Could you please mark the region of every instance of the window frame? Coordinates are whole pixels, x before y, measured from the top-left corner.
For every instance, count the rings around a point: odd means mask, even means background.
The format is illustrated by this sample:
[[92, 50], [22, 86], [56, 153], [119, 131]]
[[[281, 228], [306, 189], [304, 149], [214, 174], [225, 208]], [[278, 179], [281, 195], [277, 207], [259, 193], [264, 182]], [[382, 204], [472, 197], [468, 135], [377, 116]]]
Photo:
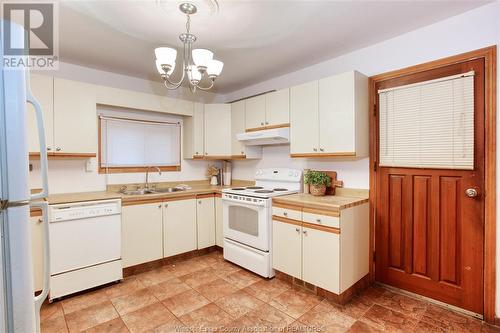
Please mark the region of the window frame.
[[[133, 121], [137, 121], [149, 123], [169, 123], [174, 124], [174, 122], [164, 122], [129, 118], [121, 117], [115, 117], [98, 115], [97, 119], [98, 123], [98, 173], [101, 174], [129, 173], [136, 173], [147, 172], [148, 168], [153, 167], [153, 166], [145, 166], [139, 167], [135, 166], [131, 167], [103, 167], [101, 163], [102, 161], [102, 126], [103, 118], [109, 118], [121, 120]], [[182, 125], [183, 124], [179, 123], [181, 127], [179, 133], [179, 141], [180, 145], [179, 154], [179, 165], [171, 166], [155, 166], [153, 168], [158, 168], [163, 172], [170, 172], [181, 171], [182, 157]]]

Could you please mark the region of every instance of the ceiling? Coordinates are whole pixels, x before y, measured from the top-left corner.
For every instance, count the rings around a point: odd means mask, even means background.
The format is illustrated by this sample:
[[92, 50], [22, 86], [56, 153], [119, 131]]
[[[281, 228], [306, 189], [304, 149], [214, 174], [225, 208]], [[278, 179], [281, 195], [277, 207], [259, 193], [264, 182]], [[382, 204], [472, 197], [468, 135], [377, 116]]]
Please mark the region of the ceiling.
[[[200, 11], [192, 17], [191, 30], [199, 38], [194, 47], [208, 48], [215, 52], [215, 57], [225, 63], [221, 76], [216, 82], [216, 93], [225, 94], [248, 86], [349, 52], [484, 5], [487, 1], [308, 1], [253, 1], [219, 0], [219, 10], [215, 13], [212, 0], [188, 0], [198, 5]], [[166, 0], [158, 4], [156, 0], [144, 1], [101, 0], [97, 1], [60, 1], [59, 39], [60, 55], [62, 61], [146, 79], [160, 81], [154, 65], [154, 48], [161, 45], [177, 47], [181, 45], [177, 35], [185, 31], [185, 16], [177, 10], [180, 0]]]

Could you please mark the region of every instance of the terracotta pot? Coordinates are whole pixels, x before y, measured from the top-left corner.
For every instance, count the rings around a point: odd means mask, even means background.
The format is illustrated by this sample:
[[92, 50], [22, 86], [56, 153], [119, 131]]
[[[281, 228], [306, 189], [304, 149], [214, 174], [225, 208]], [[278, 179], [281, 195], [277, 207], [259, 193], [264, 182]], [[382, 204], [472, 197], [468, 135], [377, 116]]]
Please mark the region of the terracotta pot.
[[326, 192], [326, 185], [312, 185], [312, 183], [309, 187], [309, 190], [312, 195], [317, 196], [324, 196]]

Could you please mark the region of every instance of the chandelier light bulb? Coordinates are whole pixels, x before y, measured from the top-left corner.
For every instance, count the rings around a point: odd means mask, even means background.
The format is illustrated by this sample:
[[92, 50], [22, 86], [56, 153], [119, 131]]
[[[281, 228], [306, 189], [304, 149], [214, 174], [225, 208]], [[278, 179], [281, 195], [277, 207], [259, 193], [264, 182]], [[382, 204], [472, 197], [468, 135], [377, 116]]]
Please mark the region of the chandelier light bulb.
[[166, 71], [164, 67], [161, 66], [166, 64], [162, 64], [157, 58], [155, 61], [155, 62], [157, 70], [158, 71], [160, 75], [169, 75], [174, 71], [175, 67], [175, 63], [174, 61], [173, 66], [167, 65], [165, 66], [169, 66], [171, 67], [167, 70]]
[[189, 68], [190, 73], [191, 71], [191, 81], [195, 83], [197, 83], [201, 81], [202, 75], [197, 68], [198, 67], [194, 65], [190, 65]]
[[194, 63], [198, 68], [203, 67], [201, 68], [206, 69], [213, 58], [213, 54], [214, 53], [209, 50], [205, 49], [194, 49], [192, 52], [192, 56]]
[[159, 47], [155, 49], [156, 60], [157, 59], [161, 64], [168, 65], [174, 67], [177, 54], [177, 50], [172, 48], [166, 47]]
[[224, 64], [223, 62], [214, 59], [208, 64], [207, 69], [207, 73], [210, 78], [214, 78], [219, 76], [222, 71]]

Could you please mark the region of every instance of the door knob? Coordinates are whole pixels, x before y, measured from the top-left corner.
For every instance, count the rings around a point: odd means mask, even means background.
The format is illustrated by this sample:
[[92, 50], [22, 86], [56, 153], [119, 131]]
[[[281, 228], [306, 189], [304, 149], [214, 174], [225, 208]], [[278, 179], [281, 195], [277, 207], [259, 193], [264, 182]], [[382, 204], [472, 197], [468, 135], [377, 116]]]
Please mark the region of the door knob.
[[469, 188], [465, 190], [465, 193], [468, 197], [473, 198], [478, 196], [478, 192], [477, 189], [473, 188]]

